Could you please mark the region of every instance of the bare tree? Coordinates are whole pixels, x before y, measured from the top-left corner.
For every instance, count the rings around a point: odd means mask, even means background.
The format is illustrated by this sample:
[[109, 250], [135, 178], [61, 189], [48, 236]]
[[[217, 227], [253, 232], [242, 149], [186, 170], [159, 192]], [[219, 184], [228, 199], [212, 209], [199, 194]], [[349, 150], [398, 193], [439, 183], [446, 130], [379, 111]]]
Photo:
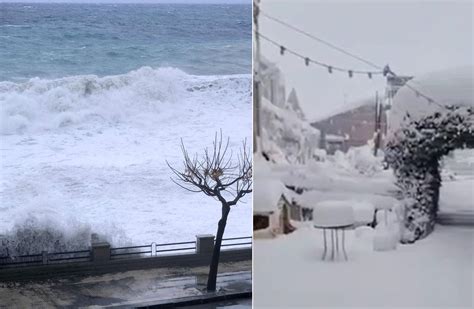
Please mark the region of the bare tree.
[[173, 167], [167, 162], [168, 165], [176, 177], [171, 180], [187, 191], [199, 193], [201, 192], [221, 203], [222, 214], [219, 221], [209, 274], [207, 285], [207, 290], [212, 291], [216, 291], [216, 283], [220, 253], [222, 240], [231, 207], [235, 205], [247, 194], [252, 192], [252, 162], [251, 151], [244, 140], [235, 161], [232, 151], [229, 148], [229, 137], [225, 143], [223, 143], [222, 130], [220, 134], [216, 133], [213, 144], [211, 149], [206, 148], [201, 155], [196, 154], [191, 158], [182, 140], [181, 141], [181, 148], [184, 159], [183, 162], [183, 170], [179, 170]]

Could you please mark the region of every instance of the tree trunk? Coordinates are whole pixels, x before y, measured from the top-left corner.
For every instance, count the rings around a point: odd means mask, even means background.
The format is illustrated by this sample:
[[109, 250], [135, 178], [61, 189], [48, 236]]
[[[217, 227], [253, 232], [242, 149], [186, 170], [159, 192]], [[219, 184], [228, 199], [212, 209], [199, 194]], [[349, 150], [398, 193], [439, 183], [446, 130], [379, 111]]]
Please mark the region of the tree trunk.
[[222, 204], [222, 216], [218, 224], [218, 228], [216, 236], [216, 239], [213, 251], [209, 274], [207, 285], [207, 291], [216, 291], [216, 284], [218, 269], [219, 260], [222, 241], [223, 236], [225, 229], [228, 215], [230, 211], [230, 207], [226, 204]]

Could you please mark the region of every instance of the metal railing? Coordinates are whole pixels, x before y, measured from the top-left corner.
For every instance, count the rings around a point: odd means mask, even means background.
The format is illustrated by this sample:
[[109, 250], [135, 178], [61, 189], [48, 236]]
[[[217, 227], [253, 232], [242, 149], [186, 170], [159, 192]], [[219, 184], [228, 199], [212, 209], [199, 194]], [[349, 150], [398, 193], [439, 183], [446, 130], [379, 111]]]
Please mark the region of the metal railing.
[[[61, 252], [54, 252], [52, 253], [44, 252], [37, 254], [14, 256], [0, 256], [0, 268], [22, 267], [27, 266], [68, 263], [77, 262], [88, 262], [93, 261], [94, 252], [94, 245], [89, 250], [81, 250]], [[139, 258], [154, 257], [170, 255], [178, 253], [196, 253], [198, 250], [197, 245], [197, 241], [188, 241], [186, 242], [179, 242], [158, 244], [154, 242], [148, 245], [132, 246], [109, 248], [110, 256], [110, 260]], [[237, 249], [248, 248], [252, 246], [252, 236], [246, 237], [236, 237], [223, 239], [221, 244], [222, 250]]]
[[91, 250], [77, 250], [79, 251], [59, 252], [53, 253], [49, 253], [47, 254], [48, 258], [48, 263], [61, 263], [73, 261], [75, 262], [82, 261], [90, 261], [91, 257]]
[[191, 241], [187, 242], [179, 242], [173, 243], [157, 244], [154, 242], [149, 245], [135, 246], [111, 248], [111, 259], [117, 259], [130, 257], [137, 256], [152, 256], [164, 255], [165, 253], [180, 252], [186, 251], [193, 252], [196, 250], [196, 241]]
[[221, 246], [224, 250], [228, 248], [229, 247], [239, 247], [239, 248], [251, 246], [252, 244], [252, 237], [250, 236], [246, 237], [240, 237], [226, 238], [222, 239], [222, 243]]
[[34, 254], [32, 255], [25, 255], [13, 257], [8, 256], [0, 257], [0, 267], [17, 267], [34, 265], [38, 265], [43, 264], [43, 254]]

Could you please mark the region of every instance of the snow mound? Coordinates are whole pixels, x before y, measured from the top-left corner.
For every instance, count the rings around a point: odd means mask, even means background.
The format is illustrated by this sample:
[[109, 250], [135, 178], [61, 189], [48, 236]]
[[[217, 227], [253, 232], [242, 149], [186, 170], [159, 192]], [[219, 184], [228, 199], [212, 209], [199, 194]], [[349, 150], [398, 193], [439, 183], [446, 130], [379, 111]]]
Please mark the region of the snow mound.
[[313, 221], [316, 226], [323, 227], [329, 227], [346, 226], [354, 224], [355, 220], [354, 211], [352, 207], [348, 202], [344, 201], [326, 201], [317, 203], [314, 208], [313, 217]]
[[400, 239], [400, 235], [396, 225], [386, 225], [380, 224], [376, 226], [375, 233], [373, 240], [373, 247], [375, 251], [384, 251], [395, 250]]

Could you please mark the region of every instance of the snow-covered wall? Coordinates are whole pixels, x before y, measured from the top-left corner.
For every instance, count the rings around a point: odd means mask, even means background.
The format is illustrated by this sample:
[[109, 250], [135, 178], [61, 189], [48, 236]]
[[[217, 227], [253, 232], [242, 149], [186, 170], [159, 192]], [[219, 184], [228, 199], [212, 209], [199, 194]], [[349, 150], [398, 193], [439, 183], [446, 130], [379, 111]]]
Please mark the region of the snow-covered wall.
[[[434, 100], [444, 105], [474, 106], [473, 77], [474, 66], [464, 66], [426, 74], [419, 77], [415, 77], [409, 84]], [[416, 93], [404, 85], [398, 92], [394, 99], [393, 105], [390, 111], [388, 120], [389, 124], [389, 134], [394, 132], [399, 129], [403, 121], [404, 117], [408, 112], [413, 120], [432, 114], [435, 111], [441, 108], [435, 104], [430, 103], [425, 99], [421, 97], [417, 97]]]

